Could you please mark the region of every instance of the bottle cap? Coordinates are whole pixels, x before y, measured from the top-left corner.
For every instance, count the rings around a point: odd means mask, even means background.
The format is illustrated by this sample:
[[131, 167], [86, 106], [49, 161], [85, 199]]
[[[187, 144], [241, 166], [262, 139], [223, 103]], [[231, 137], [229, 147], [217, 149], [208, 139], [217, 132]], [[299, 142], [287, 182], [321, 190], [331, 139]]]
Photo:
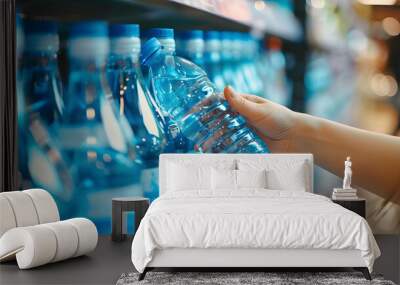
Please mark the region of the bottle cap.
[[220, 38], [220, 32], [216, 31], [206, 31], [204, 35], [205, 40], [219, 40]]
[[74, 58], [85, 59], [94, 59], [98, 62], [103, 62], [108, 54], [109, 50], [108, 32], [108, 28], [106, 23], [102, 21], [91, 21], [89, 22], [78, 22], [71, 25], [69, 30], [68, 51], [69, 56]]
[[149, 39], [153, 37], [160, 39], [174, 39], [174, 30], [169, 28], [151, 28], [153, 29], [148, 29], [144, 31], [143, 35], [144, 37]]
[[156, 52], [162, 48], [162, 46], [160, 42], [155, 38], [153, 37], [146, 41], [142, 48], [140, 59], [140, 62], [145, 65], [146, 65], [146, 61]]
[[137, 24], [113, 24], [109, 26], [109, 33], [110, 37], [139, 37], [139, 25]]
[[24, 20], [24, 29], [26, 36], [25, 38], [24, 51], [28, 53], [45, 52], [54, 53], [58, 52], [59, 48], [59, 39], [57, 31], [57, 24], [51, 21], [35, 20]]
[[221, 39], [224, 40], [232, 40], [233, 38], [234, 37], [232, 32], [226, 31], [225, 32], [221, 32]]
[[105, 22], [101, 21], [91, 21], [89, 22], [79, 22], [75, 23], [70, 26], [69, 34], [70, 38], [89, 37], [106, 37], [108, 36], [108, 32], [107, 25]]
[[57, 24], [56, 23], [52, 21], [36, 20], [25, 20], [24, 23], [24, 29], [26, 34], [57, 34], [58, 30]]
[[183, 40], [198, 39], [203, 39], [203, 35], [204, 35], [203, 31], [199, 30], [188, 30], [186, 31], [179, 31], [178, 33], [178, 37]]

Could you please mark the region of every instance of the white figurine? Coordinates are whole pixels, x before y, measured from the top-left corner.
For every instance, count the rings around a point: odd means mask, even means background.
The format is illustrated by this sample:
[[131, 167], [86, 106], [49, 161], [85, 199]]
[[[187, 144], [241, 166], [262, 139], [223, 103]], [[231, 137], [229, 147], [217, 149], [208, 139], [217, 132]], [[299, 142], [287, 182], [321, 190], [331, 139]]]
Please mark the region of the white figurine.
[[343, 185], [343, 189], [352, 189], [351, 187], [352, 169], [351, 170], [352, 163], [349, 156], [347, 158], [344, 164], [345, 164], [344, 176]]

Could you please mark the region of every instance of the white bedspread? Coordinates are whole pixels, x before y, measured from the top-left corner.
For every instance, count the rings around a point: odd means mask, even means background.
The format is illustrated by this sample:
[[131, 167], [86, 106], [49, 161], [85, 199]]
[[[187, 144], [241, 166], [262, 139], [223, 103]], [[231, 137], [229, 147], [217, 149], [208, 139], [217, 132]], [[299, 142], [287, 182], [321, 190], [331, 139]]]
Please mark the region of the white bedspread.
[[354, 213], [341, 207], [322, 196], [304, 192], [248, 189], [248, 191], [240, 191], [220, 193], [218, 197], [202, 193], [187, 191], [179, 193], [168, 193], [154, 201], [142, 221], [134, 238], [132, 246], [132, 261], [136, 269], [141, 273], [152, 258], [155, 249], [176, 248], [260, 248], [343, 249], [359, 249], [367, 267], [372, 271], [374, 260], [381, 254], [366, 220]]

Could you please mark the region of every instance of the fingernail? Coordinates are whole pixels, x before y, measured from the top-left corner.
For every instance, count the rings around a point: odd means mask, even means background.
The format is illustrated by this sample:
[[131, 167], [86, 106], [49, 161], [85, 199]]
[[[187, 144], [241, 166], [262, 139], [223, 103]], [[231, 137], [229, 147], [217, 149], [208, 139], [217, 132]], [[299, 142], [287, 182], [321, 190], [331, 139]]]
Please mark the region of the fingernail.
[[232, 97], [232, 98], [236, 98], [237, 96], [236, 92], [234, 91], [232, 87], [228, 85], [226, 88], [228, 95]]

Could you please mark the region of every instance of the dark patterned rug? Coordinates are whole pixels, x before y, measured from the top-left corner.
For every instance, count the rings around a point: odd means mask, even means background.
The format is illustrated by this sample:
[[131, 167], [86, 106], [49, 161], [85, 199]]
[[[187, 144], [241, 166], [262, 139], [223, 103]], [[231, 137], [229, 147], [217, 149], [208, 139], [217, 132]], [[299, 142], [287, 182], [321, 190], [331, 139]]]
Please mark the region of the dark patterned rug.
[[148, 272], [144, 280], [138, 282], [138, 273], [132, 273], [122, 274], [116, 285], [128, 285], [141, 284], [139, 285], [154, 284], [160, 285], [167, 284], [176, 285], [197, 284], [230, 285], [263, 284], [272, 285], [295, 285], [299, 284], [350, 285], [366, 284], [371, 285], [396, 285], [392, 281], [384, 280], [382, 276], [378, 275], [372, 275], [373, 281], [366, 280], [360, 272]]

